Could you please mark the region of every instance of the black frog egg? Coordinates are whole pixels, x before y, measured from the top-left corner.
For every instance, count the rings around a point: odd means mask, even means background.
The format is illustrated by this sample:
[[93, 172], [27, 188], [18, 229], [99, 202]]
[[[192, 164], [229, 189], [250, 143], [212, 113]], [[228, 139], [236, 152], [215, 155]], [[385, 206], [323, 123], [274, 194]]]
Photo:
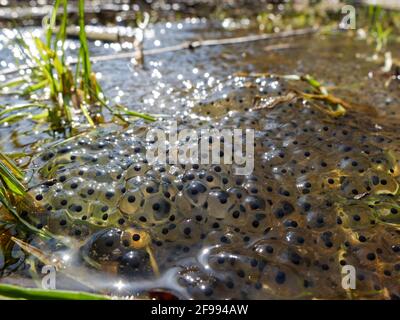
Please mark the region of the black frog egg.
[[[71, 238], [72, 237], [81, 241], [84, 241], [92, 232], [89, 225], [82, 224], [81, 221], [76, 220], [72, 220], [70, 224], [67, 223], [67, 228], [64, 230], [68, 230], [68, 234]], [[60, 223], [62, 223], [61, 220]]]
[[125, 174], [125, 178], [128, 179], [135, 177], [143, 176], [149, 169], [150, 167], [147, 163], [139, 162], [132, 164], [128, 169]]
[[154, 180], [145, 180], [140, 186], [139, 188], [144, 196], [146, 197], [154, 194], [159, 192], [159, 188], [160, 184]]
[[282, 246], [277, 240], [276, 242], [276, 238], [272, 239], [261, 240], [252, 245], [253, 250], [259, 257], [264, 258], [268, 260], [274, 260], [277, 254], [278, 256], [281, 251], [282, 251]]
[[176, 221], [176, 218], [172, 215], [173, 219], [168, 219], [171, 221], [165, 223], [154, 226], [152, 229], [154, 236], [154, 240], [157, 241], [159, 240], [163, 242], [167, 242], [174, 243], [179, 240], [182, 236], [181, 230], [179, 229], [179, 225], [182, 221]]
[[81, 217], [81, 220], [87, 220], [91, 223], [101, 226], [106, 227], [104, 226], [122, 225], [125, 220], [122, 214], [119, 210], [109, 206], [105, 203], [97, 202], [97, 206], [92, 208], [90, 217], [85, 215]]
[[123, 193], [121, 188], [116, 184], [102, 184], [101, 187], [100, 191], [98, 195], [98, 200], [99, 200], [106, 204], [114, 207], [121, 197]]
[[161, 192], [165, 197], [173, 200], [178, 192], [179, 191], [173, 182], [175, 178], [171, 175], [165, 172], [161, 174], [160, 179], [161, 182], [159, 188], [159, 192]]
[[115, 163], [109, 163], [107, 170], [107, 174], [109, 178], [115, 180], [113, 181], [119, 182], [123, 179], [125, 178], [125, 171]]
[[266, 206], [265, 200], [261, 197], [256, 195], [248, 195], [250, 196], [246, 196], [243, 200], [243, 204], [246, 209], [250, 211], [254, 211], [261, 210], [261, 211], [265, 210]]
[[382, 194], [389, 194], [394, 195], [398, 192], [399, 188], [399, 185], [397, 180], [389, 174], [388, 174], [384, 172], [378, 172], [370, 176], [370, 181], [372, 182], [371, 187], [374, 193], [379, 195]]
[[184, 193], [187, 199], [195, 206], [203, 206], [207, 199], [207, 186], [202, 183], [202, 182], [194, 180], [195, 181], [191, 181], [185, 185], [184, 189]]
[[156, 195], [146, 197], [143, 207], [143, 214], [148, 218], [148, 222], [153, 223], [163, 223], [169, 219], [174, 212], [171, 201], [163, 195], [159, 193], [155, 194]]
[[121, 239], [122, 231], [116, 228], [107, 228], [97, 232], [91, 236], [84, 246], [81, 248], [82, 254], [96, 261], [101, 263], [105, 263], [115, 261], [119, 259], [123, 253], [125, 249], [121, 243]]
[[232, 285], [238, 287], [242, 287], [258, 278], [264, 267], [265, 261], [254, 256], [250, 255], [250, 256], [243, 252], [238, 251], [234, 254], [230, 254], [229, 251], [224, 251], [222, 246], [222, 248], [218, 248], [218, 251], [214, 252], [207, 257], [207, 267], [212, 269], [215, 272], [222, 272], [226, 274], [230, 274], [233, 281]]
[[149, 232], [146, 229], [128, 226], [122, 233], [121, 239], [122, 243], [122, 244], [125, 248], [136, 249], [144, 249], [148, 248], [151, 243], [153, 239]]
[[264, 152], [262, 156], [262, 159], [270, 166], [277, 166], [286, 163], [286, 161], [285, 157], [287, 157], [287, 156], [284, 151], [285, 150], [269, 150], [271, 151]]
[[276, 261], [281, 263], [284, 264], [289, 265], [293, 268], [300, 268], [305, 267], [305, 268], [309, 267], [310, 264], [313, 258], [313, 253], [307, 252], [307, 251], [300, 248], [294, 247], [296, 246], [288, 246], [282, 248], [276, 257]]
[[216, 277], [210, 274], [205, 273], [201, 269], [197, 267], [183, 266], [181, 270], [178, 275], [178, 283], [187, 289], [188, 293], [195, 299], [209, 299], [213, 297], [216, 293], [216, 289], [220, 283]]
[[91, 201], [98, 198], [99, 194], [101, 191], [101, 185], [97, 182], [90, 179], [91, 180], [85, 180], [74, 192], [78, 194], [80, 198], [84, 199], [91, 200]]
[[118, 206], [122, 213], [128, 216], [132, 216], [136, 214], [143, 204], [144, 198], [143, 194], [141, 193], [139, 189], [135, 187], [131, 188], [132, 187], [126, 187], [127, 191], [123, 194], [122, 198], [121, 198]]
[[97, 162], [95, 165], [91, 166], [85, 166], [79, 167], [75, 169], [75, 174], [81, 177], [87, 181], [93, 180], [99, 182], [106, 182], [110, 178], [106, 170], [103, 166], [99, 166]]
[[46, 198], [45, 198], [52, 207], [53, 208], [57, 210], [60, 209], [64, 209], [68, 208], [70, 202], [74, 195], [75, 194], [71, 191], [65, 190], [61, 187], [63, 186], [59, 186], [55, 188], [53, 188], [46, 194]]
[[[227, 190], [227, 192], [233, 195], [236, 200], [237, 203], [241, 203], [245, 197], [248, 193], [244, 188], [240, 187], [232, 187]], [[239, 184], [241, 184], [241, 180], [240, 179], [236, 179]]]
[[34, 190], [31, 190], [30, 193], [31, 194], [33, 199], [39, 203], [43, 203], [47, 201], [51, 201], [51, 198], [48, 196], [51, 196], [51, 193], [49, 193], [49, 187], [45, 185], [40, 185], [39, 187]]
[[381, 285], [381, 281], [378, 273], [367, 270], [364, 270], [359, 272], [356, 275], [356, 285], [357, 289], [361, 294], [365, 294], [371, 298], [373, 298], [378, 296], [380, 291], [383, 289]]
[[[214, 167], [214, 169], [209, 169], [205, 174], [200, 177], [203, 183], [207, 185], [208, 189], [216, 188], [220, 188], [224, 186], [224, 184], [222, 180], [223, 179], [220, 174], [220, 172], [216, 172]], [[218, 165], [217, 168], [220, 168]]]
[[354, 203], [355, 204], [350, 204], [343, 207], [343, 209], [339, 211], [338, 218], [340, 219], [340, 223], [343, 227], [350, 228], [355, 231], [360, 230], [367, 228], [376, 223], [376, 219], [375, 217], [373, 208], [370, 207], [364, 204]]
[[324, 250], [333, 252], [334, 251], [338, 250], [342, 244], [346, 241], [346, 237], [341, 234], [338, 234], [333, 232], [329, 230], [318, 233], [319, 234], [319, 238], [317, 233], [315, 233], [314, 243], [318, 246], [320, 251], [322, 252]]
[[208, 208], [209, 215], [215, 218], [221, 218], [221, 219], [226, 217], [230, 208], [233, 206], [234, 202], [231, 195], [227, 192], [223, 190], [219, 189], [212, 189], [209, 193], [207, 198]]
[[228, 213], [225, 218], [224, 220], [227, 225], [231, 225], [233, 227], [241, 227], [247, 224], [249, 220], [250, 215], [251, 216], [244, 206], [240, 204], [234, 204], [228, 211]]
[[200, 223], [195, 219], [185, 219], [179, 223], [178, 227], [180, 231], [181, 235], [183, 241], [195, 244], [200, 242], [200, 241], [203, 237], [203, 225]]
[[79, 218], [83, 215], [87, 215], [89, 210], [89, 206], [88, 203], [78, 198], [75, 198], [73, 197], [66, 206], [68, 211], [71, 216], [75, 218]]
[[283, 265], [273, 265], [267, 264], [265, 268], [263, 273], [260, 274], [259, 282], [261, 283], [263, 288], [267, 288], [270, 290], [272, 289], [274, 293], [277, 297], [283, 298], [294, 297], [300, 297], [304, 291], [304, 281], [302, 277], [303, 275], [297, 272], [290, 268]]
[[[74, 177], [70, 179], [63, 184], [64, 189], [69, 190], [73, 192], [75, 192], [81, 188], [85, 181], [80, 177]], [[61, 177], [60, 178], [61, 180]]]
[[153, 274], [152, 268], [151, 266], [150, 257], [147, 251], [142, 249], [143, 250], [131, 250], [122, 255], [118, 265], [118, 273], [123, 276], [127, 278], [147, 278]]
[[278, 202], [273, 204], [272, 211], [273, 217], [278, 220], [282, 221], [289, 217], [294, 213], [296, 209], [293, 202], [289, 200], [282, 200]]
[[48, 217], [48, 228], [51, 230], [57, 231], [61, 234], [67, 234], [70, 227], [71, 222], [70, 217], [66, 209], [61, 209], [59, 210], [53, 211]]
[[[221, 188], [226, 189], [227, 189], [233, 186], [235, 181], [235, 179], [231, 179], [233, 178], [228, 174], [224, 172], [219, 175], [219, 179]], [[236, 172], [235, 169], [236, 171], [235, 167], [232, 172]]]

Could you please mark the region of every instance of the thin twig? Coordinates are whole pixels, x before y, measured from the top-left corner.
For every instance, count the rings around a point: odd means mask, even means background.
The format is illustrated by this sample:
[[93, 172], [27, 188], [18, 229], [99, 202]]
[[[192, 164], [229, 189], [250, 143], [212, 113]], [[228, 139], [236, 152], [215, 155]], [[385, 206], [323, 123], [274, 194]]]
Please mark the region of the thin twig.
[[[143, 50], [143, 55], [145, 56], [161, 54], [168, 52], [172, 52], [189, 49], [195, 49], [201, 47], [224, 45], [231, 45], [252, 42], [258, 41], [279, 39], [312, 34], [317, 32], [320, 28], [312, 27], [314, 28], [309, 28], [293, 30], [270, 34], [261, 34], [244, 36], [240, 37], [219, 39], [214, 39], [194, 41], [189, 41], [179, 44], [162, 48], [158, 48]], [[115, 54], [93, 57], [89, 60], [94, 63], [103, 61], [107, 61], [119, 59], [130, 59], [134, 57], [134, 52], [124, 52]], [[8, 68], [0, 72], [0, 75], [5, 75], [14, 73], [26, 69], [32, 68], [26, 65], [25, 65], [21, 65], [17, 68]], [[77, 63], [77, 60], [73, 60], [69, 63], [72, 65]]]

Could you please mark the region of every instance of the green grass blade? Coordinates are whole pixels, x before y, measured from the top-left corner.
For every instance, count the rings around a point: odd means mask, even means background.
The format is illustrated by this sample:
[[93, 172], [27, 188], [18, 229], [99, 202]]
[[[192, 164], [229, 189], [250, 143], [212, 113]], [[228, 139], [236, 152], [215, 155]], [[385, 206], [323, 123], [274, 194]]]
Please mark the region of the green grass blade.
[[129, 110], [125, 110], [124, 113], [125, 115], [132, 116], [144, 119], [145, 120], [153, 122], [156, 121], [156, 118], [155, 118], [150, 115], [133, 111]]
[[23, 91], [23, 95], [27, 95], [44, 88], [48, 85], [48, 80], [46, 79], [42, 81], [35, 84], [29, 86]]
[[6, 155], [0, 152], [0, 162], [4, 163], [12, 172], [17, 178], [18, 179], [23, 179], [24, 177], [23, 173], [22, 172], [14, 162]]
[[10, 124], [15, 123], [23, 119], [27, 119], [31, 117], [31, 115], [30, 113], [22, 112], [24, 113], [19, 113], [11, 115], [2, 119], [0, 119], [0, 124], [6, 124], [4, 123]]
[[25, 188], [20, 181], [16, 178], [8, 168], [8, 167], [1, 162], [0, 163], [0, 174], [1, 178], [9, 189], [9, 190], [15, 194], [20, 195], [24, 195], [26, 191], [25, 192]]
[[9, 88], [15, 87], [20, 85], [26, 82], [26, 81], [23, 77], [19, 77], [14, 79], [13, 79], [5, 83], [0, 85], [0, 89]]
[[[119, 110], [119, 113], [124, 115], [136, 117], [141, 118], [148, 121], [153, 122], [157, 120], [156, 118], [148, 114], [142, 113], [141, 113], [127, 109], [126, 107], [120, 105], [116, 105], [117, 110]], [[115, 114], [115, 110], [113, 113]]]
[[47, 24], [46, 41], [48, 47], [50, 48], [51, 46], [51, 42], [53, 34], [53, 31], [55, 27], [56, 23], [57, 15], [59, 8], [60, 4], [60, 0], [56, 0], [53, 6], [53, 10], [51, 15], [49, 23]]
[[67, 25], [68, 15], [67, 6], [68, 2], [67, 0], [63, 0], [63, 15], [61, 23], [60, 30], [57, 36], [57, 40], [61, 40], [62, 42], [62, 55], [61, 59], [62, 65], [65, 65], [65, 42], [67, 34]]
[[90, 115], [87, 108], [85, 103], [83, 101], [80, 105], [80, 107], [85, 117], [90, 125], [90, 126], [95, 127], [95, 124], [90, 116]]
[[0, 179], [3, 180], [8, 189], [13, 193], [19, 195], [24, 195], [26, 191], [25, 186], [21, 183], [19, 179], [23, 176], [21, 171], [13, 164], [12, 163], [10, 159], [6, 158], [6, 156], [2, 154], [2, 158], [7, 160], [0, 160]]
[[47, 108], [47, 106], [43, 104], [35, 103], [31, 103], [27, 104], [23, 104], [17, 105], [3, 109], [4, 110], [0, 111], [0, 117], [9, 113], [12, 112], [19, 110], [24, 110], [32, 108]]
[[90, 83], [91, 65], [89, 53], [88, 44], [85, 28], [84, 9], [84, 0], [79, 0], [79, 9], [78, 7], [79, 15], [79, 26], [80, 30], [79, 31], [80, 49], [81, 61], [83, 69], [84, 87], [85, 94], [87, 94], [87, 91], [90, 87]]
[[38, 300], [110, 300], [111, 298], [107, 296], [96, 294], [89, 293], [85, 292], [69, 291], [59, 290], [50, 290], [34, 288], [26, 288], [18, 286], [6, 284], [0, 284], [0, 295], [4, 297], [17, 299]]

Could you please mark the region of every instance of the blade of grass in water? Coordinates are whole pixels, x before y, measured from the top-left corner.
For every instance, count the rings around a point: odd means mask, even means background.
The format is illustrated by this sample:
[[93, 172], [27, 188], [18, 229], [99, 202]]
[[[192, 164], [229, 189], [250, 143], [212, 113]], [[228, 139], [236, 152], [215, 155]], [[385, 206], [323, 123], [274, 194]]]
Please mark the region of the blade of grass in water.
[[36, 84], [34, 84], [29, 86], [25, 89], [24, 90], [22, 94], [25, 95], [27, 95], [39, 90], [45, 88], [48, 82], [47, 80], [44, 80]]
[[0, 89], [8, 88], [12, 88], [13, 87], [18, 86], [26, 82], [26, 81], [23, 77], [20, 77], [13, 79], [5, 83], [0, 85]]
[[0, 161], [4, 163], [12, 172], [16, 177], [18, 179], [23, 179], [23, 177], [24, 177], [22, 172], [8, 156], [0, 152]]
[[67, 34], [67, 22], [68, 18], [67, 5], [68, 1], [67, 0], [63, 0], [63, 15], [61, 24], [60, 31], [57, 35], [57, 40], [61, 40], [62, 51], [62, 55], [61, 60], [62, 64], [65, 65], [65, 42]]
[[[15, 165], [11, 164], [11, 160], [8, 159], [3, 162], [4, 161], [0, 161], [0, 179], [4, 181], [4, 182], [11, 192], [18, 195], [24, 195], [25, 193], [25, 188], [18, 178], [19, 177], [22, 177], [22, 173], [17, 169]], [[1, 158], [2, 158], [6, 157], [3, 154]], [[15, 174], [19, 175], [17, 177]]]
[[[153, 122], [157, 120], [155, 117], [149, 114], [141, 113], [127, 109], [125, 106], [118, 104], [116, 104], [114, 108], [117, 110], [118, 110], [118, 112], [114, 112], [116, 111], [112, 109], [107, 106], [106, 107], [110, 109], [108, 110], [116, 116], [121, 116], [123, 115], [136, 117], [141, 118], [148, 121]], [[126, 119], [122, 118], [122, 120], [126, 121]]]
[[53, 34], [53, 31], [55, 27], [57, 16], [58, 11], [60, 4], [60, 0], [56, 0], [53, 6], [53, 10], [51, 15], [50, 20], [47, 25], [46, 42], [48, 47], [51, 48], [51, 42]]
[[18, 286], [6, 284], [0, 284], [0, 296], [8, 298], [18, 299], [37, 300], [110, 300], [111, 298], [107, 296], [103, 295], [95, 294], [84, 292], [71, 291], [57, 290], [50, 290], [34, 288], [26, 288]]
[[19, 110], [25, 110], [31, 108], [47, 108], [47, 106], [43, 104], [35, 103], [28, 103], [30, 104], [25, 104], [13, 105], [15, 106], [5, 108], [1, 111], [0, 112], [0, 117], [8, 113]]
[[41, 113], [33, 115], [31, 114], [33, 113], [25, 112], [14, 114], [2, 119], [0, 119], [0, 124], [8, 123], [9, 124], [14, 123], [22, 119], [26, 119], [36, 121], [46, 120], [47, 119], [49, 115], [48, 111], [46, 111]]
[[129, 110], [123, 110], [122, 112], [126, 115], [141, 118], [145, 120], [153, 122], [156, 121], [156, 118], [155, 118], [150, 115], [133, 111]]
[[80, 46], [81, 44], [80, 52], [82, 67], [83, 67], [84, 89], [85, 95], [88, 94], [87, 90], [90, 86], [91, 63], [90, 60], [86, 34], [85, 30], [84, 9], [84, 0], [79, 0], [79, 28], [80, 28], [79, 32]]

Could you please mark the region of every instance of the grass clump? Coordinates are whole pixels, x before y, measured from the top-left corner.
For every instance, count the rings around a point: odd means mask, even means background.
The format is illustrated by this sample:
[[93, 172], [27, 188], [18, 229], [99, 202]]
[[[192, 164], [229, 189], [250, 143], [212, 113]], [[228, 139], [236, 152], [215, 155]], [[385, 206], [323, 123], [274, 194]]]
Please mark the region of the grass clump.
[[[25, 76], [13, 79], [0, 87], [15, 88], [22, 89], [19, 94], [31, 97], [35, 93], [42, 96], [45, 92], [51, 104], [38, 103], [37, 99], [29, 104], [12, 107], [0, 107], [0, 123], [14, 122], [23, 118], [48, 121], [52, 129], [58, 131], [67, 131], [64, 129], [73, 129], [83, 123], [87, 126], [94, 127], [99, 123], [104, 122], [104, 108], [111, 114], [126, 122], [129, 121], [123, 116], [127, 113], [121, 112], [122, 108], [109, 106], [101, 88], [92, 69], [85, 27], [84, 0], [79, 0], [78, 4], [79, 26], [79, 42], [80, 46], [78, 55], [75, 57], [76, 63], [74, 70], [66, 63], [66, 50], [65, 45], [67, 34], [68, 14], [67, 10], [68, 0], [56, 0], [50, 17], [45, 22], [45, 40], [33, 36], [33, 45], [29, 46], [20, 33], [16, 40], [19, 50], [26, 63], [32, 71]], [[135, 117], [141, 117], [148, 121], [155, 121], [153, 117], [139, 113], [135, 113]], [[38, 114], [31, 112], [33, 107], [37, 110], [38, 106], [43, 111]], [[61, 19], [56, 15], [61, 11]], [[59, 25], [56, 20], [60, 20]], [[16, 109], [20, 113], [15, 113]]]

